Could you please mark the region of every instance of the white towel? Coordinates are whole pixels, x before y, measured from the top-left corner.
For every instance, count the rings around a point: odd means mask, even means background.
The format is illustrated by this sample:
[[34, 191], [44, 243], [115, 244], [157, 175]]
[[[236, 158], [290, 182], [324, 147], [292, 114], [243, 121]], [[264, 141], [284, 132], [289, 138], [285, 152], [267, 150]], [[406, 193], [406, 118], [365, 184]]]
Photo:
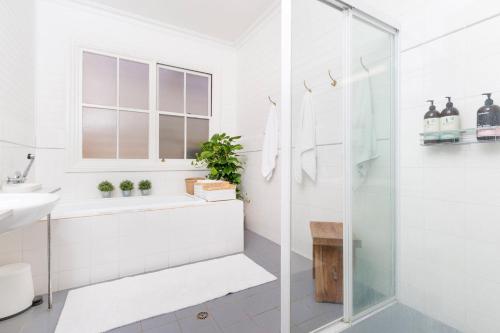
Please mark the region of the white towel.
[[316, 125], [313, 107], [312, 95], [310, 92], [306, 92], [303, 98], [300, 113], [299, 123], [297, 136], [297, 140], [295, 146], [295, 160], [294, 177], [297, 183], [302, 183], [302, 172], [304, 172], [311, 180], [316, 181]]
[[357, 171], [357, 175], [353, 175], [353, 183], [354, 187], [360, 186], [366, 179], [372, 160], [378, 158], [377, 151], [377, 146], [375, 126], [375, 120], [372, 96], [372, 86], [370, 77], [360, 77], [353, 85], [353, 120], [352, 146], [353, 150], [353, 160]]
[[276, 166], [276, 158], [278, 154], [278, 150], [279, 130], [277, 110], [275, 105], [271, 104], [267, 120], [264, 136], [262, 151], [261, 171], [264, 178], [268, 181], [272, 178], [273, 172]]

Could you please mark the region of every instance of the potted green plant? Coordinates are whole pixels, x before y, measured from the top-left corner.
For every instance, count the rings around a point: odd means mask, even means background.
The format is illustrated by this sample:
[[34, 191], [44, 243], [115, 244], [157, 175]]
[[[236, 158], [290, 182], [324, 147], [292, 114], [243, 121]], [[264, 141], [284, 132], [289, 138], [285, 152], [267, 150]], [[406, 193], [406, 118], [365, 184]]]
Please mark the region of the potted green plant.
[[141, 195], [145, 196], [150, 194], [152, 186], [151, 181], [147, 180], [142, 180], [138, 183], [138, 187], [141, 192]]
[[243, 146], [237, 142], [242, 136], [236, 136], [232, 137], [223, 132], [219, 134], [215, 134], [206, 142], [201, 145], [201, 151], [196, 154], [196, 158], [193, 162], [194, 165], [200, 167], [205, 167], [209, 169], [208, 179], [217, 180], [224, 180], [236, 185], [237, 185], [237, 197], [241, 199], [243, 198], [240, 192], [241, 175], [240, 171], [243, 167], [243, 164], [240, 160], [237, 152], [243, 149]]
[[124, 197], [128, 197], [130, 196], [132, 191], [134, 188], [134, 184], [132, 181], [128, 180], [125, 180], [120, 183], [120, 189], [122, 190], [122, 194]]
[[114, 190], [114, 186], [111, 182], [107, 181], [102, 181], [102, 182], [98, 184], [98, 190], [100, 191], [103, 198], [110, 198], [113, 190]]

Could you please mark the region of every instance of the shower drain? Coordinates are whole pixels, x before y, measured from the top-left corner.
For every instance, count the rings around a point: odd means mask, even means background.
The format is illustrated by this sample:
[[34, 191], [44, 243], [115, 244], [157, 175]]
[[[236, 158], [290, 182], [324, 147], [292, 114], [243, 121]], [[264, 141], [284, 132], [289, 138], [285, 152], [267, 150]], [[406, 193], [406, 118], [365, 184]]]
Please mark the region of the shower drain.
[[206, 319], [208, 316], [208, 312], [199, 312], [197, 315], [197, 319], [202, 320]]

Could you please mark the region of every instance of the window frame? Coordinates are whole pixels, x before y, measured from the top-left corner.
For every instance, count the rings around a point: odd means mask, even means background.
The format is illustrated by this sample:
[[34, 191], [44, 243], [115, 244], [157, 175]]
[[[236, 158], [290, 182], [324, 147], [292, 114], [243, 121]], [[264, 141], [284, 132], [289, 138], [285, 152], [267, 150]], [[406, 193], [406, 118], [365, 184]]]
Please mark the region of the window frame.
[[[156, 96], [159, 97], [160, 87], [159, 81], [160, 79], [160, 68], [183, 73], [183, 113], [172, 112], [161, 110], [159, 104], [157, 97], [155, 108], [155, 112], [158, 117], [157, 126], [158, 130], [157, 141], [158, 142], [157, 157], [160, 160], [173, 160], [160, 157], [159, 144], [159, 128], [160, 122], [159, 120], [161, 115], [178, 117], [182, 117], [184, 121], [184, 158], [180, 160], [194, 160], [187, 158], [187, 119], [201, 119], [208, 120], [209, 130], [210, 128], [210, 123], [212, 119], [213, 109], [213, 104], [212, 100], [213, 96], [213, 75], [210, 73], [203, 72], [165, 64], [161, 63], [157, 63], [156, 68]], [[207, 111], [207, 116], [191, 114], [187, 114], [187, 74], [191, 74], [208, 78], [208, 89], [207, 93], [208, 97]], [[210, 129], [209, 134], [210, 136]]]
[[[81, 55], [82, 69], [82, 73], [79, 84], [82, 84], [83, 80], [83, 59], [84, 53], [110, 57], [116, 59], [116, 89], [115, 104], [114, 106], [97, 104], [84, 103], [83, 98], [83, 87], [80, 88], [80, 108], [82, 124], [83, 127], [83, 109], [87, 108], [113, 111], [116, 115], [116, 149], [115, 158], [83, 158], [83, 131], [81, 128], [82, 143], [81, 147], [83, 160], [146, 160], [151, 158], [151, 137], [149, 134], [151, 130], [151, 122], [150, 120], [152, 111], [150, 94], [151, 88], [151, 66], [149, 62], [122, 56], [106, 54], [85, 50], [83, 50]], [[120, 105], [121, 88], [120, 87], [120, 75], [121, 69], [120, 64], [120, 60], [124, 60], [139, 63], [148, 66], [148, 107], [145, 109], [140, 109], [128, 107], [124, 107]], [[120, 158], [120, 118], [121, 112], [128, 112], [139, 113], [148, 115], [148, 145], [147, 158]]]
[[[109, 52], [96, 47], [86, 46], [78, 46], [73, 49], [73, 55], [69, 64], [70, 68], [68, 72], [67, 79], [70, 84], [67, 94], [68, 98], [66, 125], [65, 172], [72, 173], [105, 172], [150, 171], [182, 171], [203, 170], [192, 165], [193, 159], [159, 159], [159, 113], [157, 112], [158, 72], [157, 66], [170, 62], [168, 61], [142, 58], [135, 56], [130, 56], [125, 52]], [[117, 66], [119, 66], [119, 58], [149, 65], [149, 107], [147, 111], [149, 114], [148, 159], [83, 159], [83, 128], [83, 93], [82, 89], [83, 77], [83, 56], [84, 52], [94, 53], [100, 55], [113, 57], [117, 58]], [[188, 66], [165, 66], [176, 67], [197, 74], [210, 75], [210, 96], [209, 136], [214, 133], [213, 120], [215, 105], [213, 91], [215, 76], [211, 70], [201, 69], [187, 69]], [[123, 111], [136, 110], [132, 108], [121, 108]], [[121, 109], [117, 105], [109, 110]], [[119, 80], [117, 84], [119, 90]]]

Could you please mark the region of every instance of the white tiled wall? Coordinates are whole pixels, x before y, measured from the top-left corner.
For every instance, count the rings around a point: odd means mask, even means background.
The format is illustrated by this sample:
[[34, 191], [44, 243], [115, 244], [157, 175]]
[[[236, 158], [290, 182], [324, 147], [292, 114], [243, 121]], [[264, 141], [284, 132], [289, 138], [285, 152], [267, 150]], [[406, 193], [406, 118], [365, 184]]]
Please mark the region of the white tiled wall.
[[33, 126], [34, 122], [34, 29], [35, 8], [34, 1], [30, 0], [11, 1], [3, 0], [0, 3], [0, 46], [2, 51], [0, 55], [0, 107], [0, 139], [20, 144], [32, 145], [34, 138]]
[[246, 151], [242, 154], [246, 164], [242, 179], [242, 187], [248, 201], [245, 205], [245, 222], [247, 228], [275, 242], [280, 243], [280, 176], [279, 159], [272, 179], [266, 182], [261, 174], [261, 148], [270, 103], [267, 99], [269, 95], [277, 104], [278, 113], [280, 108], [280, 15], [279, 8], [275, 8], [242, 42], [237, 51], [238, 61], [238, 97], [237, 120], [237, 134], [243, 136], [242, 141]]
[[403, 35], [402, 44], [402, 48], [405, 49], [440, 36], [495, 15], [500, 12], [500, 3], [495, 0], [483, 0], [479, 1], [471, 0], [437, 0], [404, 1], [390, 0], [380, 0], [375, 3], [368, 0], [360, 0], [375, 8], [379, 11], [388, 15], [400, 23]]
[[[53, 220], [52, 227], [52, 256], [53, 286], [54, 290], [61, 290], [104, 281], [134, 274], [142, 273], [235, 253], [243, 251], [243, 205], [241, 201], [227, 201], [215, 203], [206, 203], [198, 206], [77, 218]], [[0, 265], [23, 261], [31, 264], [36, 294], [45, 293], [47, 284], [47, 259], [46, 222], [40, 222], [24, 228], [0, 235]]]
[[147, 178], [152, 181], [154, 194], [166, 194], [183, 192], [184, 177], [201, 176], [206, 172], [198, 171], [109, 172], [68, 173], [67, 154], [69, 149], [68, 116], [70, 112], [74, 112], [75, 101], [71, 99], [71, 87], [75, 86], [74, 82], [78, 68], [74, 58], [75, 50], [79, 47], [90, 48], [140, 59], [159, 61], [171, 65], [214, 73], [213, 92], [213, 118], [211, 124], [211, 132], [225, 131], [234, 134], [236, 123], [236, 50], [229, 46], [209, 40], [170, 30], [160, 26], [133, 19], [119, 16], [72, 2], [41, 0], [37, 2], [36, 45], [36, 64], [37, 108], [36, 125], [37, 161], [35, 165], [37, 181], [51, 187], [62, 187], [62, 200], [95, 197], [99, 196], [96, 186], [100, 181], [107, 179], [116, 183], [128, 178], [134, 181]]
[[34, 29], [35, 5], [33, 0], [22, 0], [18, 1], [0, 0], [0, 62], [0, 181], [0, 185], [7, 176], [11, 176], [15, 171], [24, 169], [27, 161], [26, 154], [34, 152], [34, 97]]
[[[465, 146], [419, 147], [418, 134], [421, 130], [423, 116], [427, 109], [425, 99], [436, 99], [439, 109], [444, 109], [445, 96], [452, 96], [456, 107], [460, 110], [463, 127], [476, 127], [476, 110], [483, 105], [484, 98], [480, 94], [484, 92], [494, 92], [493, 98], [500, 103], [500, 41], [498, 33], [500, 29], [500, 17], [488, 18], [500, 12], [499, 3], [492, 1], [470, 2], [432, 1], [419, 9], [412, 6], [404, 9], [402, 35], [404, 48], [426, 41], [445, 33], [451, 34], [402, 52], [401, 167], [401, 220], [400, 295], [401, 301], [465, 332], [499, 332], [500, 326], [497, 317], [500, 306], [494, 299], [500, 297], [499, 253], [500, 223], [498, 216], [500, 209], [500, 197], [496, 190], [500, 183], [498, 164], [500, 160], [500, 147], [493, 144]], [[432, 20], [439, 12], [438, 8], [446, 8], [446, 20]], [[466, 25], [483, 19], [487, 19], [465, 29]], [[387, 1], [397, 9], [401, 7], [395, 1]], [[464, 28], [453, 32], [457, 28]]]

